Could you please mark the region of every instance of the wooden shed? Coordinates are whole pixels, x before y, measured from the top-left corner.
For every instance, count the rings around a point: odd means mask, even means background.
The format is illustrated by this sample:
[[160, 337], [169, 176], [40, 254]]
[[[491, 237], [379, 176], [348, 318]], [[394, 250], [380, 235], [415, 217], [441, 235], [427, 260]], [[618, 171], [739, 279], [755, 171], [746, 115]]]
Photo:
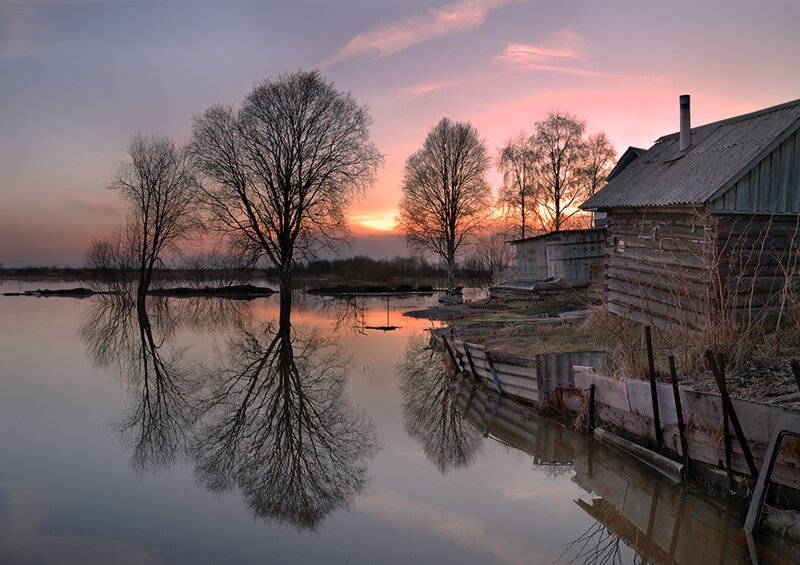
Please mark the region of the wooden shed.
[[603, 262], [605, 255], [606, 236], [604, 228], [564, 230], [511, 241], [508, 243], [515, 247], [518, 277], [536, 281], [552, 279], [560, 279], [567, 282], [579, 284], [588, 283], [590, 279], [592, 266]]
[[796, 290], [800, 195], [800, 100], [693, 128], [689, 126], [689, 96], [681, 96], [681, 131], [660, 138], [647, 150], [628, 151], [609, 176], [607, 185], [580, 206], [584, 209], [606, 214], [607, 250], [604, 266], [606, 295], [609, 311], [662, 327], [679, 325], [698, 330], [722, 316], [753, 316]]

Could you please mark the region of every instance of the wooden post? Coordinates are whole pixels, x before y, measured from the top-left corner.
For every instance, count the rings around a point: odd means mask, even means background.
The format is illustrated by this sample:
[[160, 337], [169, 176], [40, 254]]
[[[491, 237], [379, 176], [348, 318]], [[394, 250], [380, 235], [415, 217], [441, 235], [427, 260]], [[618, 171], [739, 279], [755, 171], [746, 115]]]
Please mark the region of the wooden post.
[[655, 365], [652, 342], [651, 330], [650, 326], [645, 326], [645, 335], [647, 351], [651, 397], [655, 430], [656, 445], [659, 452], [663, 451], [663, 436], [660, 423], [660, 418], [658, 400]]
[[679, 437], [684, 460], [685, 470], [688, 475], [690, 464], [690, 459], [688, 449], [688, 443], [686, 435], [686, 429], [682, 411], [682, 406], [679, 392], [676, 367], [675, 366], [675, 360], [674, 356], [669, 356], [669, 363], [674, 399], [679, 432]]
[[[723, 428], [725, 452], [726, 470], [729, 491], [734, 491], [734, 483], [732, 465], [732, 440], [730, 432], [730, 414], [726, 403], [723, 401]], [[722, 354], [718, 354], [718, 369], [721, 375], [722, 386], [727, 391], [725, 380], [724, 367], [724, 358]]]
[[593, 382], [590, 386], [589, 395], [588, 420], [588, 425], [589, 431], [593, 431], [595, 428], [595, 385]]
[[468, 362], [473, 378], [473, 380], [477, 383], [481, 382], [481, 379], [476, 370], [472, 356], [468, 345], [465, 341], [464, 348]]
[[447, 337], [443, 335], [442, 337], [444, 348], [447, 353], [450, 360], [453, 366], [453, 370], [455, 374], [458, 374], [460, 370], [459, 365], [451, 348], [447, 340]]
[[537, 382], [537, 388], [539, 405], [540, 409], [544, 409], [547, 402], [547, 398], [544, 381], [544, 376], [542, 373], [542, 360], [540, 354], [536, 354], [535, 359], [535, 366]]
[[[722, 398], [723, 408], [727, 413], [726, 421], [729, 419], [733, 427], [738, 439], [749, 468], [750, 472], [754, 478], [758, 476], [758, 471], [747, 441], [727, 391], [724, 373], [724, 369], [720, 369], [710, 349], [706, 354], [709, 365], [719, 387]], [[721, 363], [725, 360], [720, 358]]]
[[491, 372], [497, 392], [501, 396], [504, 394], [499, 378], [493, 363], [490, 353], [488, 351], [484, 353], [486, 360]]

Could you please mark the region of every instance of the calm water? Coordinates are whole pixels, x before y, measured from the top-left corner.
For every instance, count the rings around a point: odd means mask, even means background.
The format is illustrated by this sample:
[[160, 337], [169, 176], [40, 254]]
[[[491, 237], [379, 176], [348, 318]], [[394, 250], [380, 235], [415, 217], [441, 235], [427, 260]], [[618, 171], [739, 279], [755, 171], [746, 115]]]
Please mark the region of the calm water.
[[[516, 404], [451, 382], [439, 358], [426, 348], [428, 322], [400, 316], [402, 312], [435, 301], [435, 297], [368, 299], [347, 303], [295, 295], [291, 311], [281, 314], [277, 296], [248, 302], [175, 299], [150, 302], [144, 312], [118, 298], [93, 299], [0, 297], [0, 563], [511, 563], [680, 561], [741, 562], [740, 515], [670, 486], [586, 437], [529, 416]], [[792, 550], [780, 548], [773, 556], [793, 558]], [[379, 326], [400, 326], [394, 331], [370, 330]]]

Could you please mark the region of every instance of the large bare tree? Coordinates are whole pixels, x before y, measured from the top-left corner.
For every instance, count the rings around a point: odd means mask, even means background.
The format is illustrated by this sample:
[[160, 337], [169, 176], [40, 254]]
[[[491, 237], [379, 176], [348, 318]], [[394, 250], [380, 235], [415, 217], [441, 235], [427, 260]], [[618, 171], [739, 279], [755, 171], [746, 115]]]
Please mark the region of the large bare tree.
[[489, 161], [484, 142], [479, 138], [477, 130], [469, 122], [455, 122], [444, 118], [429, 131], [421, 149], [412, 154], [406, 161], [402, 188], [403, 194], [399, 209], [398, 224], [411, 247], [432, 252], [441, 258], [448, 268], [448, 293], [454, 293], [454, 275], [458, 250], [467, 238], [485, 225], [490, 206], [490, 189], [485, 176]]
[[251, 91], [239, 108], [214, 106], [194, 119], [192, 151], [197, 165], [205, 177], [201, 194], [216, 227], [233, 234], [244, 249], [255, 255], [265, 255], [280, 272], [281, 299], [290, 301], [291, 271], [296, 255], [311, 249], [317, 244], [330, 244], [346, 233], [345, 210], [354, 196], [365, 191], [374, 181], [376, 171], [383, 158], [369, 139], [370, 118], [366, 107], [358, 105], [349, 93], [339, 92], [316, 71], [301, 71], [262, 82]]
[[580, 211], [577, 206], [601, 186], [613, 158], [614, 151], [605, 135], [601, 133], [584, 140], [586, 124], [575, 116], [566, 112], [552, 112], [544, 120], [536, 124], [536, 130], [531, 139], [536, 153], [535, 180], [536, 204], [533, 209], [542, 228], [548, 231], [563, 230]]
[[511, 224], [520, 227], [520, 237], [524, 239], [531, 223], [529, 214], [531, 209], [536, 206], [535, 183], [536, 149], [532, 139], [528, 134], [522, 131], [514, 138], [509, 139], [503, 147], [499, 149], [497, 167], [503, 174], [503, 184], [498, 195], [498, 202], [507, 221]]
[[564, 228], [566, 222], [580, 210], [576, 207], [586, 195], [584, 179], [581, 173], [586, 153], [586, 148], [583, 138], [585, 123], [569, 113], [554, 112], [549, 114], [546, 120], [537, 123], [533, 139], [538, 155], [536, 170], [538, 199], [536, 210], [541, 224], [547, 231], [558, 231]]
[[138, 299], [143, 302], [151, 282], [153, 269], [165, 249], [172, 247], [190, 232], [194, 226], [195, 192], [196, 181], [186, 152], [167, 137], [136, 134], [128, 146], [129, 160], [124, 161], [108, 187], [120, 192], [129, 205], [128, 215], [127, 240], [135, 255], [135, 268], [138, 273]]

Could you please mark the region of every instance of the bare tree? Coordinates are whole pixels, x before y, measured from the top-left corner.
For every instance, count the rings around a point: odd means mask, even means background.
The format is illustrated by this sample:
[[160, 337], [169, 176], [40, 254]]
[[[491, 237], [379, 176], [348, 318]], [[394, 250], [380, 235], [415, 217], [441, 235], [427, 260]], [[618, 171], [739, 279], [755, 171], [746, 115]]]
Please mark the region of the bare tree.
[[533, 136], [537, 156], [536, 173], [537, 204], [534, 209], [542, 226], [548, 231], [558, 231], [564, 228], [567, 221], [580, 211], [577, 206], [587, 195], [583, 166], [586, 160], [587, 149], [583, 139], [586, 124], [569, 113], [556, 112], [548, 115], [547, 119], [536, 124], [536, 131]]
[[479, 138], [477, 130], [469, 122], [454, 122], [445, 117], [429, 131], [421, 149], [407, 159], [404, 172], [403, 195], [400, 205], [398, 225], [405, 234], [409, 245], [413, 248], [430, 251], [439, 256], [448, 268], [448, 293], [454, 293], [454, 275], [458, 250], [467, 238], [485, 225], [489, 210], [490, 189], [485, 175], [489, 162], [484, 142]]
[[498, 195], [498, 202], [508, 222], [520, 226], [520, 237], [524, 239], [526, 235], [526, 229], [530, 224], [529, 209], [536, 205], [536, 196], [534, 192], [535, 180], [535, 168], [537, 159], [536, 148], [531, 137], [523, 131], [516, 137], [507, 141], [505, 146], [500, 149], [497, 167], [503, 174], [503, 183]]
[[507, 229], [495, 228], [484, 232], [476, 237], [472, 247], [473, 250], [466, 262], [466, 268], [479, 273], [478, 283], [487, 296], [490, 288], [499, 282], [504, 273], [510, 268], [514, 261], [514, 253], [511, 247], [507, 242], [512, 236]]
[[85, 256], [85, 265], [95, 272], [95, 278], [89, 281], [90, 286], [99, 290], [115, 293], [127, 293], [130, 289], [135, 271], [137, 258], [134, 243], [137, 239], [131, 225], [123, 225], [116, 228], [108, 238], [93, 240]]
[[590, 136], [586, 142], [586, 146], [585, 161], [582, 170], [586, 186], [587, 196], [591, 196], [605, 184], [605, 181], [612, 169], [616, 156], [616, 151], [605, 133], [602, 131], [598, 133]]
[[129, 205], [128, 218], [128, 244], [132, 246], [136, 257], [135, 266], [138, 272], [138, 299], [143, 301], [151, 282], [153, 268], [166, 248], [175, 248], [176, 242], [187, 235], [194, 225], [195, 189], [196, 182], [185, 151], [168, 138], [154, 135], [146, 136], [137, 133], [128, 146], [130, 160], [123, 162], [108, 187], [120, 192]]
[[242, 248], [255, 255], [266, 255], [280, 273], [281, 300], [290, 301], [291, 272], [295, 256], [320, 244], [330, 244], [346, 233], [345, 211], [352, 198], [366, 190], [374, 181], [376, 171], [383, 158], [369, 139], [368, 131], [371, 121], [366, 106], [359, 106], [349, 93], [339, 92], [316, 71], [301, 71], [259, 83], [247, 96], [239, 109], [216, 105], [194, 119], [192, 151], [196, 162], [205, 177], [201, 193], [216, 227], [235, 235]]

